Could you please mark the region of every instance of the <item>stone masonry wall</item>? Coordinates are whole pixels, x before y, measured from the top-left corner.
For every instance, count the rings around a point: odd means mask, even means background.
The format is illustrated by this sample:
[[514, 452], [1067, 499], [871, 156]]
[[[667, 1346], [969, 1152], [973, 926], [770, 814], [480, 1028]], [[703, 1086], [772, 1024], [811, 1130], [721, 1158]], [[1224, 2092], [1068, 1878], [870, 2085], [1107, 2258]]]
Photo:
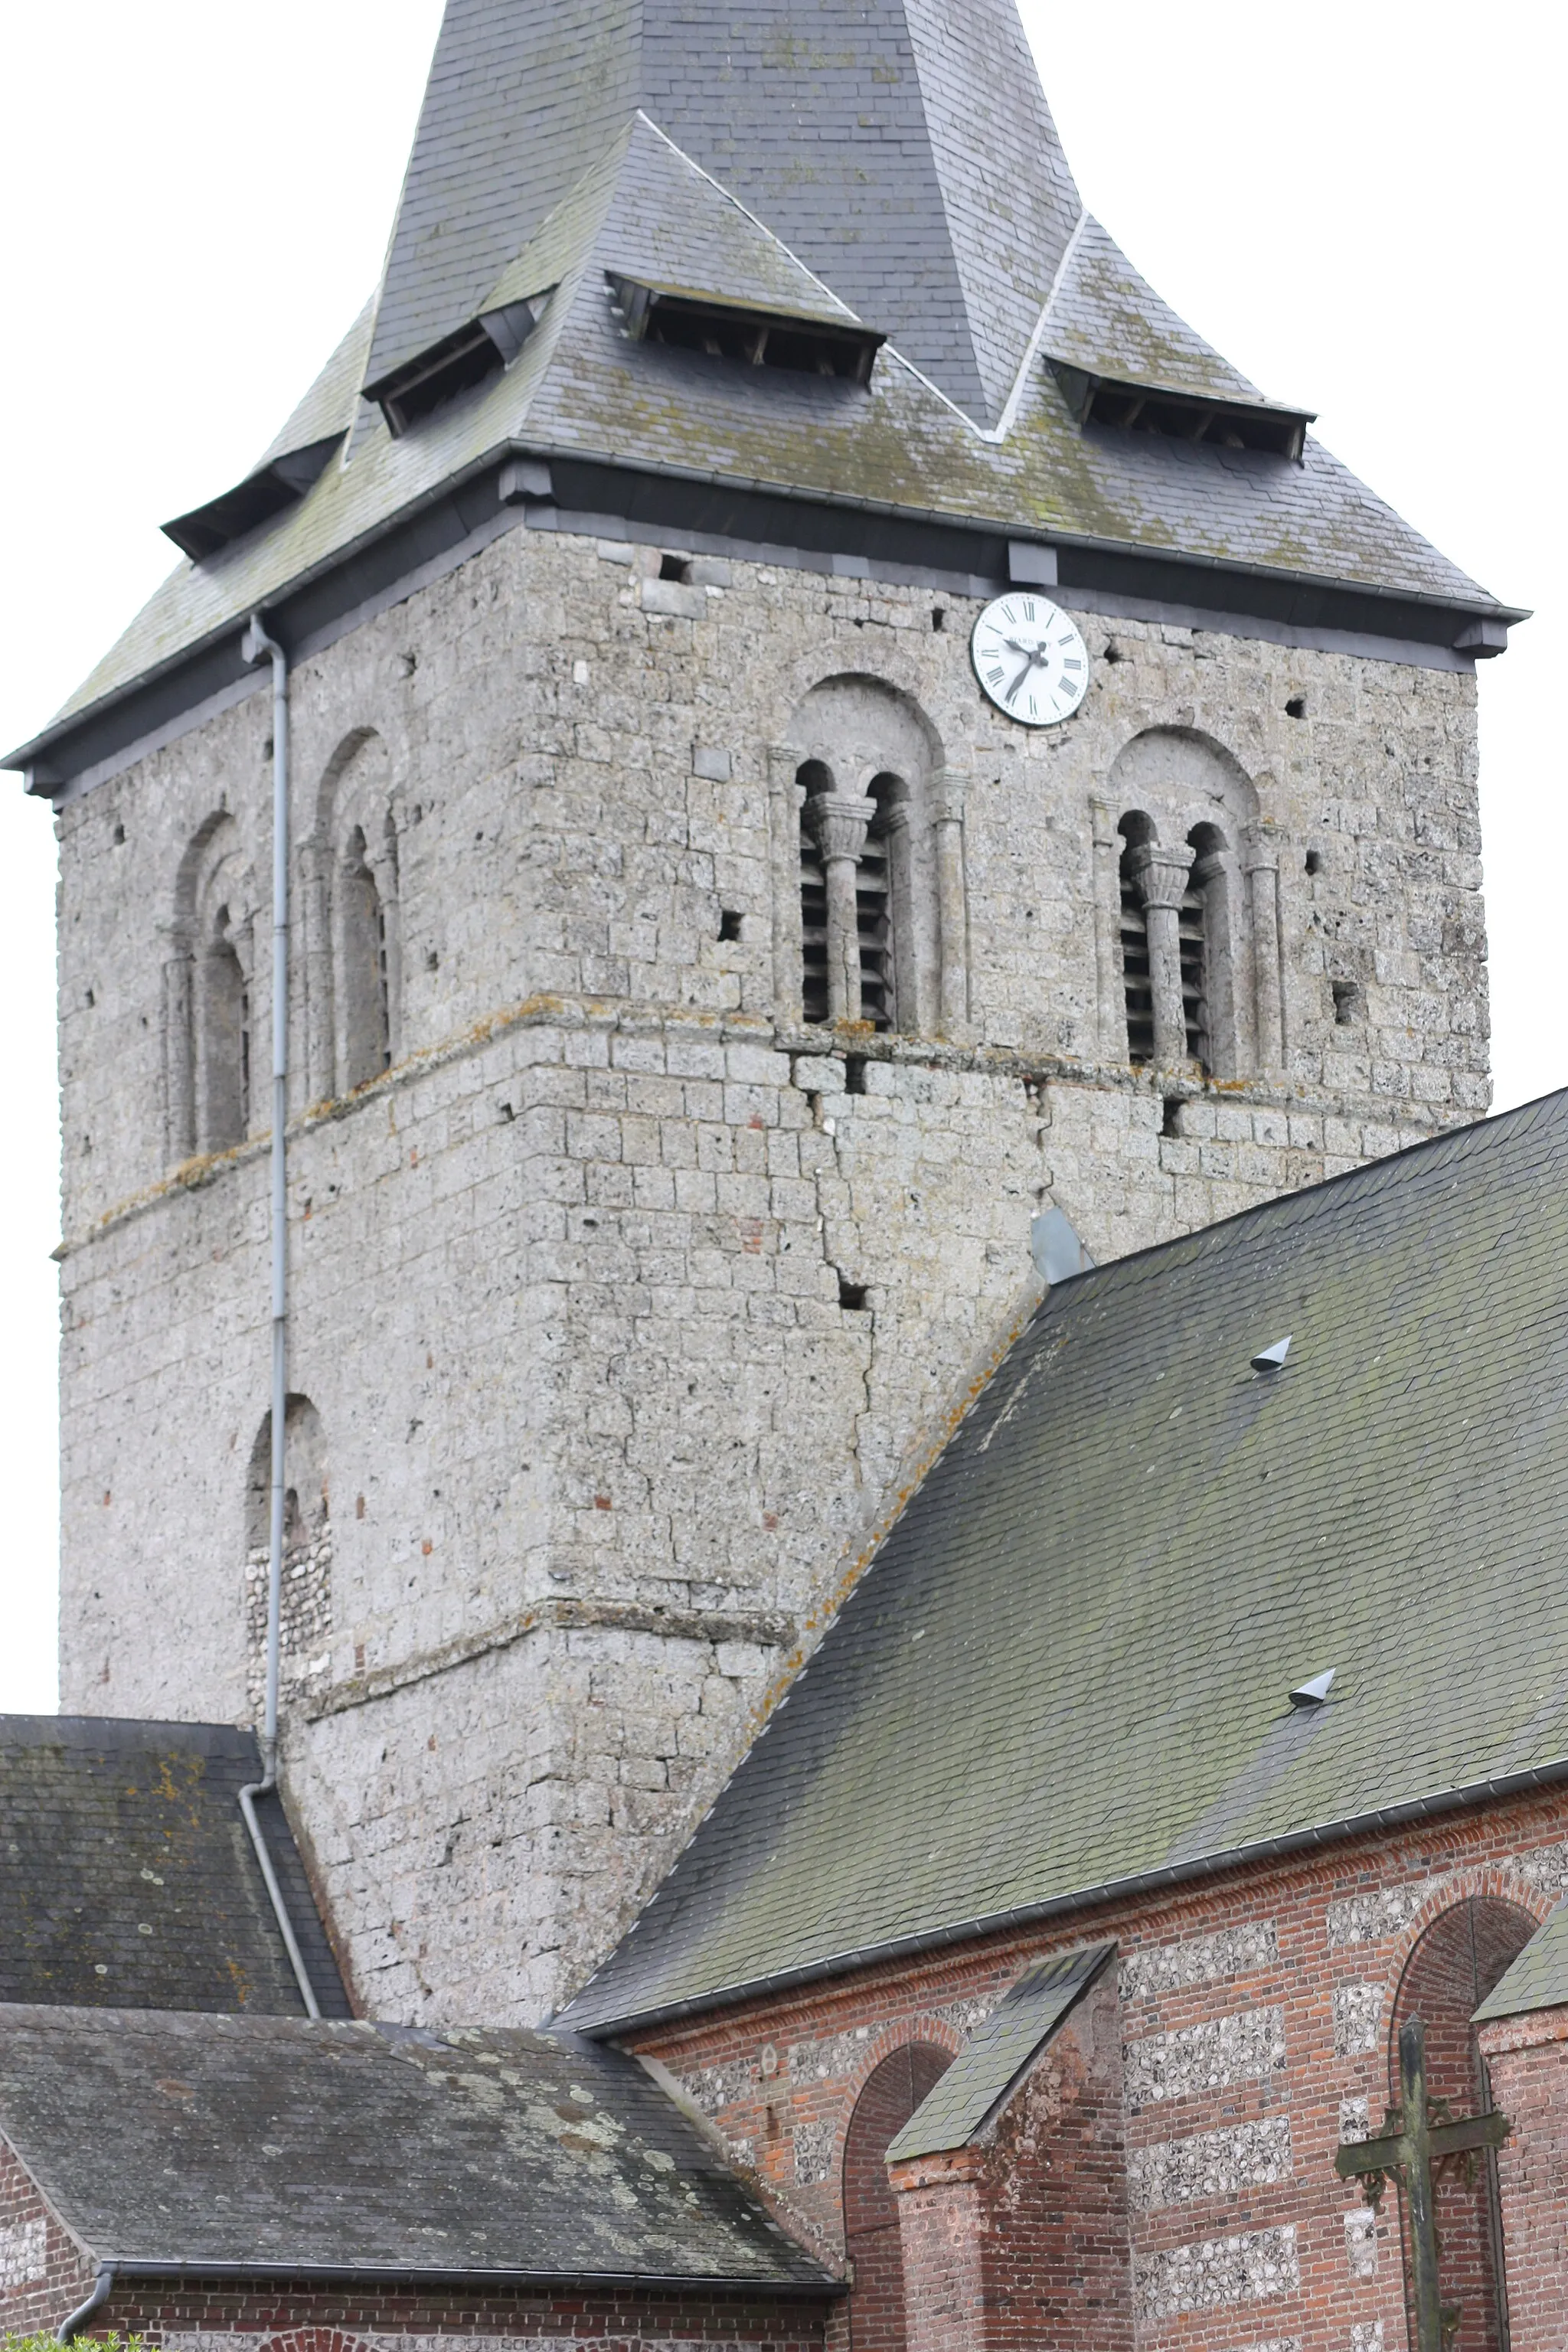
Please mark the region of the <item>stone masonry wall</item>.
[[[1027, 1966], [1047, 1953], [1114, 1937], [1118, 2085], [1099, 2076], [1100, 2034], [1056, 2037], [970, 2148], [889, 2168], [907, 2205], [905, 2284], [912, 2347], [950, 2341], [973, 2352], [1033, 2341], [1079, 2352], [1131, 2339], [1141, 2352], [1237, 2352], [1266, 2345], [1323, 2352], [1405, 2352], [1405, 2284], [1395, 2199], [1374, 2215], [1333, 2168], [1336, 2147], [1378, 2129], [1391, 2095], [1390, 2037], [1397, 1990], [1428, 1928], [1470, 1897], [1501, 1898], [1541, 1920], [1568, 1886], [1568, 1798], [1556, 1790], [1267, 1864], [858, 1971], [626, 2037], [667, 2069], [786, 2220], [821, 2250], [842, 2251], [845, 2148], [859, 2094], [890, 2053], [910, 2042], [959, 2047]], [[1519, 2352], [1558, 2352], [1563, 2315], [1563, 2025], [1549, 2042], [1537, 2020], [1485, 2029], [1499, 2103], [1520, 2118], [1501, 2167], [1510, 2307]], [[1345, 2035], [1346, 1990], [1369, 2031]]]
[[[690, 585], [652, 578], [646, 550], [521, 528], [298, 669], [293, 687], [297, 887], [290, 1163], [291, 1386], [320, 1415], [332, 1565], [287, 1727], [289, 1799], [363, 1996], [382, 2016], [537, 2017], [583, 1977], [659, 1875], [916, 1473], [1037, 1294], [1030, 1225], [1057, 1202], [1099, 1258], [1149, 1244], [1471, 1116], [1487, 1099], [1472, 682], [1468, 676], [1085, 615], [1096, 684], [1069, 727], [1027, 735], [983, 706], [966, 659], [972, 609], [952, 595], [707, 559]], [[62, 841], [64, 1705], [90, 1711], [246, 1718], [246, 1481], [267, 1398], [265, 1090], [237, 1148], [177, 1165], [183, 887], [194, 844], [225, 843], [226, 916], [247, 946], [251, 1070], [267, 1069], [268, 701], [259, 691], [67, 809]], [[789, 784], [810, 689], [848, 674], [898, 695], [963, 797], [963, 1013], [916, 1035], [803, 1028], [788, 1009], [799, 823]], [[1101, 809], [1118, 759], [1151, 728], [1240, 776], [1278, 870], [1284, 1043], [1275, 1066], [1220, 1084], [1118, 1062]], [[334, 1097], [330, 880], [336, 828], [384, 790], [395, 843], [396, 1060], [346, 1098]]]

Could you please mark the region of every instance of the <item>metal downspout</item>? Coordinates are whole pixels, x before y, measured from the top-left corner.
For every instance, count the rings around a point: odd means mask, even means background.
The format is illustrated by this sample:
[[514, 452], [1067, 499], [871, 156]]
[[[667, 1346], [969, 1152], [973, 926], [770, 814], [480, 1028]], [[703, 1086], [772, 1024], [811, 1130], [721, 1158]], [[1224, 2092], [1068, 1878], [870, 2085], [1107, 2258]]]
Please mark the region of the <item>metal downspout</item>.
[[261, 1780], [239, 1790], [239, 1804], [308, 2017], [321, 2014], [255, 1808], [257, 1799], [276, 1790], [278, 1767], [282, 1553], [284, 1534], [287, 1391], [287, 1245], [286, 1144], [289, 1009], [289, 676], [287, 656], [256, 614], [252, 615], [241, 646], [246, 661], [271, 660], [273, 687], [272, 960], [272, 1095], [270, 1155], [270, 1288], [271, 1319], [270, 1487], [266, 1677]]
[[86, 2324], [108, 2301], [115, 2283], [116, 2264], [106, 2261], [98, 2266], [94, 2285], [87, 2298], [61, 2322], [56, 2333], [56, 2340], [62, 2345], [69, 2345]]

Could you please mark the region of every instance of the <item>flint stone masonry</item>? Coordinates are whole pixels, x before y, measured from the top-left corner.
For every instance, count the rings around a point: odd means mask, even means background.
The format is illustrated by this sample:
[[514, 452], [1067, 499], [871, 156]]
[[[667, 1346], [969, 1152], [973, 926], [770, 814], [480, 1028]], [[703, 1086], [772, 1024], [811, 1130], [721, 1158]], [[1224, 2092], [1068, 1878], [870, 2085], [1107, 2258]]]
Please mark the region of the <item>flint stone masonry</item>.
[[[1102, 1261], [1388, 1151], [1484, 1108], [1489, 1088], [1471, 677], [1084, 612], [1095, 684], [1069, 726], [1019, 730], [980, 699], [965, 642], [979, 601], [896, 586], [738, 561], [652, 612], [647, 551], [520, 527], [295, 669], [295, 953], [290, 1046], [290, 1386], [317, 1413], [331, 1523], [331, 1580], [300, 1662], [330, 1661], [285, 1718], [286, 1790], [360, 1990], [386, 2020], [537, 2019], [578, 1984], [663, 1873], [894, 1506], [1033, 1299], [1030, 1223], [1058, 1204]], [[190, 1113], [189, 971], [178, 941], [197, 861], [220, 856], [228, 929], [243, 945], [253, 1073], [269, 1066], [268, 698], [258, 691], [81, 797], [61, 813], [60, 1044], [64, 1118], [62, 1704], [68, 1709], [246, 1719], [256, 1706], [247, 1640], [246, 1475], [268, 1400], [266, 1087], [254, 1085], [239, 1145], [176, 1167]], [[1116, 946], [1118, 777], [1169, 799], [1223, 772], [1276, 875], [1280, 1010], [1272, 1055], [1226, 1083], [1129, 1067]], [[819, 751], [854, 770], [881, 721], [919, 760], [964, 926], [910, 1033], [831, 1034], [799, 1020], [797, 764]], [[343, 1096], [345, 985], [333, 992], [334, 883], [349, 823], [381, 845], [395, 1065]], [[710, 1641], [687, 1629], [714, 1614], [756, 1627], [755, 1638]], [[1359, 988], [1357, 1023], [1335, 1023], [1333, 982]]]
[[1129, 1953], [1120, 1961], [1119, 1980], [1123, 1999], [1131, 2000], [1209, 1984], [1271, 1967], [1278, 1959], [1278, 1935], [1274, 1922], [1260, 1920], [1210, 1935]]
[[1181, 2139], [1152, 2144], [1132, 2151], [1129, 2158], [1130, 2198], [1136, 2210], [1153, 2211], [1171, 2205], [1234, 2195], [1245, 2187], [1286, 2182], [1291, 2178], [1292, 2159], [1289, 2117], [1279, 2115]]
[[1136, 2266], [1135, 2301], [1139, 2317], [1147, 2322], [1299, 2293], [1300, 2284], [1296, 2227], [1288, 2226], [1213, 2239], [1139, 2257]]
[[1267, 2075], [1284, 2067], [1287, 2062], [1283, 2011], [1277, 2007], [1267, 2007], [1209, 2019], [1179, 2030], [1147, 2036], [1128, 2044], [1125, 2054], [1126, 2097], [1133, 2108]]
[[47, 2223], [41, 2215], [21, 2222], [0, 2227], [0, 2289], [7, 2293], [43, 2277], [47, 2270], [48, 2250]]
[[1362, 1983], [1335, 1987], [1332, 1997], [1335, 2054], [1342, 2056], [1369, 2055], [1379, 2047], [1384, 1989], [1381, 1985]]
[[1331, 1905], [1327, 1916], [1330, 1944], [1335, 1948], [1385, 1940], [1400, 1933], [1434, 1891], [1429, 1881], [1343, 1898]]
[[1352, 2279], [1365, 2280], [1376, 2277], [1378, 2266], [1378, 2223], [1376, 2214], [1369, 2208], [1363, 2206], [1352, 2210], [1344, 2215], [1345, 2249], [1349, 2273]]

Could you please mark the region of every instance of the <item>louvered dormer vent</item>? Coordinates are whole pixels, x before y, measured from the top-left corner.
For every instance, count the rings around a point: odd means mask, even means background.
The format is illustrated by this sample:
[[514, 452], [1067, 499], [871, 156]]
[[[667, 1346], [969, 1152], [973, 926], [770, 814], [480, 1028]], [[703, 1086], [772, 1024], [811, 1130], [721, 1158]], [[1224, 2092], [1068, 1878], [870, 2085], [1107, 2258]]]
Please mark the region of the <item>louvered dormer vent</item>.
[[1101, 425], [1181, 440], [1266, 452], [1300, 462], [1307, 428], [1316, 415], [1275, 404], [1121, 382], [1053, 361], [1052, 367], [1067, 402], [1081, 425]]
[[607, 278], [613, 312], [629, 340], [668, 346], [743, 364], [839, 379], [865, 386], [885, 337], [855, 322], [795, 312], [772, 311], [672, 288], [655, 286], [610, 273]]
[[163, 531], [192, 560], [200, 562], [219, 554], [228, 544], [296, 504], [319, 478], [344, 437], [340, 431], [268, 461], [237, 485], [201, 507], [161, 525]]
[[549, 290], [485, 312], [379, 380], [364, 386], [364, 397], [380, 404], [391, 436], [397, 437], [451, 399], [475, 388], [512, 362], [535, 326], [549, 297]]

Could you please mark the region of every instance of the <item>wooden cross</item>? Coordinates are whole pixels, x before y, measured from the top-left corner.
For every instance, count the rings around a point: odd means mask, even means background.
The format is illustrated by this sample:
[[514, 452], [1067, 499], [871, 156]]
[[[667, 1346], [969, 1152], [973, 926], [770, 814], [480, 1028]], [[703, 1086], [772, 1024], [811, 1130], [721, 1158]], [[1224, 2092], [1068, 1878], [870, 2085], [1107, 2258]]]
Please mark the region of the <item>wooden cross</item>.
[[1500, 2147], [1510, 2132], [1510, 2119], [1497, 2111], [1454, 2120], [1446, 2101], [1427, 2098], [1424, 2023], [1417, 2016], [1402, 2027], [1399, 2038], [1402, 2103], [1388, 2110], [1381, 2137], [1338, 2148], [1335, 2168], [1342, 2179], [1362, 2178], [1365, 2200], [1375, 2209], [1390, 2176], [1405, 2189], [1409, 2214], [1418, 2352], [1441, 2352], [1458, 2318], [1458, 2306], [1441, 2303], [1437, 2267], [1439, 2245], [1435, 2210], [1436, 2179], [1442, 2166], [1461, 2156], [1473, 2168], [1475, 2150]]

